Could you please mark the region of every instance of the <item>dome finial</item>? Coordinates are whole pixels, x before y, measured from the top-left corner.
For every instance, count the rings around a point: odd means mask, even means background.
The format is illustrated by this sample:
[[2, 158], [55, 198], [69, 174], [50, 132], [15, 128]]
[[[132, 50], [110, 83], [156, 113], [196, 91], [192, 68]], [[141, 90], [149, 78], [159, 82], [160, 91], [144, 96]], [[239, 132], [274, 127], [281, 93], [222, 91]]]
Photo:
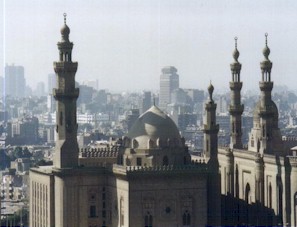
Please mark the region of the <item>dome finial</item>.
[[268, 33], [266, 31], [265, 36], [265, 43], [267, 47], [268, 45], [268, 40], [267, 36], [268, 38]]
[[238, 38], [236, 37], [234, 38], [235, 42], [235, 49], [233, 53], [233, 57], [236, 63], [237, 61], [238, 63], [238, 58], [240, 54], [239, 53], [238, 49], [237, 48], [237, 42]]
[[270, 52], [270, 50], [268, 46], [268, 40], [267, 36], [268, 38], [268, 33], [265, 33], [265, 45], [266, 45], [264, 49], [263, 50], [263, 54], [265, 58], [266, 61], [269, 61], [269, 57], [268, 59]]
[[65, 13], [63, 14], [64, 18], [64, 24], [66, 24], [66, 20], [67, 14]]

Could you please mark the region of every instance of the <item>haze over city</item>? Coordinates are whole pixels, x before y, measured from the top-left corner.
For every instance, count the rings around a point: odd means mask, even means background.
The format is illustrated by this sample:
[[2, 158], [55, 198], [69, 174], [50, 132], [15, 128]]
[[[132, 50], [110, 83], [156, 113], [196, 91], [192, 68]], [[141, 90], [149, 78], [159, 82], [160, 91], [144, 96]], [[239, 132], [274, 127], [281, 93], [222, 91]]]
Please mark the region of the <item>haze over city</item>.
[[63, 12], [67, 13], [67, 24], [71, 27], [70, 40], [74, 42], [73, 60], [79, 62], [77, 81], [98, 79], [100, 89], [108, 89], [114, 91], [141, 90], [146, 89], [159, 90], [159, 80], [162, 66], [173, 65], [178, 69], [181, 87], [206, 89], [211, 79], [218, 89], [228, 88], [228, 83], [231, 79], [229, 66], [232, 61], [232, 53], [234, 49], [234, 36], [238, 37], [239, 60], [242, 64], [241, 78], [244, 83], [243, 90], [252, 89], [258, 90], [258, 82], [260, 78], [260, 62], [263, 58], [262, 51], [265, 44], [264, 33], [268, 33], [268, 45], [271, 50], [270, 58], [273, 62], [272, 79], [277, 85], [287, 85], [290, 89], [294, 86], [297, 67], [295, 58], [297, 34], [296, 1], [212, 1], [157, 0], [141, 1], [133, 0], [117, 1], [113, 0], [103, 1], [60, 1], [56, 0], [50, 1], [31, 0], [21, 1], [11, 0], [7, 1], [2, 0], [0, 14], [0, 35], [2, 39], [0, 46], [0, 76], [4, 76], [4, 64], [24, 65], [25, 71], [26, 83], [34, 87], [38, 81], [46, 82], [48, 73], [53, 73], [53, 66], [52, 62], [58, 60], [57, 48], [55, 44], [60, 40], [59, 32], [63, 17]]

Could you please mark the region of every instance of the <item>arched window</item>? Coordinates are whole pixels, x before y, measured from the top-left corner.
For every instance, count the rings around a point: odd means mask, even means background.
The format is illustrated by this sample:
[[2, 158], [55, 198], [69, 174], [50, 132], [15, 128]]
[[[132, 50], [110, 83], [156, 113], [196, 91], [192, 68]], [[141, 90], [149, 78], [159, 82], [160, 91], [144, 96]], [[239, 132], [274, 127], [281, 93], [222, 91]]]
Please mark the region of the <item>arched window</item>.
[[169, 161], [167, 156], [164, 156], [163, 159], [163, 166], [168, 166], [169, 165]]
[[147, 212], [147, 214], [145, 216], [145, 227], [152, 227], [153, 225], [153, 218], [151, 214], [149, 213], [151, 212]]
[[183, 215], [183, 225], [184, 227], [192, 225], [191, 224], [191, 216], [189, 212], [187, 211], [189, 210], [186, 210]]

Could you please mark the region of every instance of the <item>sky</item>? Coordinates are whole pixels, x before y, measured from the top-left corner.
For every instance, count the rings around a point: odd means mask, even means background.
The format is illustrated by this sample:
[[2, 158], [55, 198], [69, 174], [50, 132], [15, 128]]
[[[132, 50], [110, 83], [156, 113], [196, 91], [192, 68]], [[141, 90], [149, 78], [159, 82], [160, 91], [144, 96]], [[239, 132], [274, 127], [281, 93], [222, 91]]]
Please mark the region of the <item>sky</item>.
[[0, 76], [4, 76], [4, 68], [6, 64], [21, 65], [25, 67], [25, 76], [27, 83], [34, 88], [39, 81], [47, 82], [47, 74], [54, 73], [53, 62], [58, 60], [57, 42], [61, 40], [60, 29], [63, 25], [63, 13], [67, 13], [67, 24], [70, 28], [70, 39], [74, 44], [72, 60], [78, 62], [78, 70], [76, 76], [78, 83], [87, 80], [98, 80], [99, 89], [107, 89], [111, 91], [124, 91], [159, 90], [159, 80], [162, 67], [167, 66], [176, 66], [180, 79], [180, 87], [206, 89], [211, 81], [217, 91], [228, 88], [231, 77], [230, 65], [233, 61], [232, 54], [234, 47], [234, 36], [238, 37], [239, 60], [242, 65], [241, 78], [243, 82], [243, 90], [258, 90], [258, 82], [261, 78], [260, 62], [264, 59], [262, 52], [265, 45], [265, 33], [268, 32], [268, 45], [271, 51], [270, 58], [273, 63], [272, 74], [272, 79], [276, 85], [285, 85], [292, 89], [296, 89], [297, 63], [297, 0], [282, 1], [276, 0], [239, 0], [235, 1], [227, 0], [93, 0], [0, 0], [0, 54]]

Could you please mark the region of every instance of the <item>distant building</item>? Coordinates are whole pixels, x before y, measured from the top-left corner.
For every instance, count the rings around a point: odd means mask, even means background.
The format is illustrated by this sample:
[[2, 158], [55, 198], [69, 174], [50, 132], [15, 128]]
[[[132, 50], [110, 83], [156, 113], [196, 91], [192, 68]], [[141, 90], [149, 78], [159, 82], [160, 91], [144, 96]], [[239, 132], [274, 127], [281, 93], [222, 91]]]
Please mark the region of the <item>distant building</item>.
[[25, 97], [26, 89], [26, 82], [24, 74], [24, 68], [23, 66], [7, 65], [5, 67], [5, 95], [10, 95], [8, 96], [20, 98]]
[[41, 96], [45, 96], [46, 92], [45, 94], [45, 86], [44, 82], [39, 82], [36, 87], [35, 94], [36, 96], [40, 97]]
[[129, 131], [133, 125], [140, 115], [139, 110], [140, 109], [132, 109], [128, 112], [127, 119], [127, 125]]
[[39, 123], [38, 118], [34, 117], [25, 117], [23, 118], [11, 121], [7, 123], [7, 132], [6, 145], [10, 144], [11, 145], [16, 145], [35, 144], [39, 143], [39, 135], [38, 131], [39, 127]]
[[162, 110], [166, 110], [167, 105], [171, 103], [171, 95], [173, 91], [174, 90], [179, 88], [179, 75], [177, 74], [177, 70], [175, 67], [171, 66], [167, 66], [162, 69], [162, 73], [160, 76], [160, 89], [159, 102], [159, 106]]
[[56, 86], [56, 75], [54, 74], [48, 74], [48, 94], [53, 94], [53, 88], [57, 87]]
[[146, 112], [151, 106], [152, 104], [152, 96], [150, 91], [145, 91], [144, 93], [143, 91], [142, 106], [142, 113]]

